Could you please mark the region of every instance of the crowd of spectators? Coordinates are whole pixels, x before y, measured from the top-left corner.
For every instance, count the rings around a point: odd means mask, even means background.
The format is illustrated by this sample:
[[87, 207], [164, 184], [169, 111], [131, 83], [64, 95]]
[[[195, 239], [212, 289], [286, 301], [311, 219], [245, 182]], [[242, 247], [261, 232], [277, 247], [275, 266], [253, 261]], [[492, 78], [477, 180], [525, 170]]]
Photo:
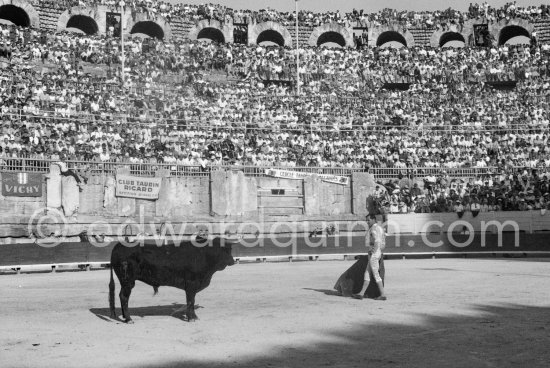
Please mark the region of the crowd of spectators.
[[402, 176], [398, 179], [377, 185], [372, 198], [384, 213], [411, 213], [456, 212], [460, 218], [468, 211], [475, 217], [481, 212], [498, 211], [515, 211], [538, 210], [545, 211], [550, 209], [550, 170], [545, 171], [522, 169], [520, 170], [502, 171], [480, 175], [466, 179], [453, 178], [445, 171], [435, 175], [430, 175], [414, 180]]
[[[129, 38], [125, 43], [124, 84], [120, 70], [121, 54], [118, 38], [67, 33], [49, 34], [38, 30], [1, 26], [0, 31], [0, 165], [14, 166], [19, 158], [66, 160], [101, 163], [162, 164], [201, 167], [225, 165], [292, 168], [297, 167], [392, 171], [427, 179], [419, 188], [393, 182], [385, 183], [388, 194], [380, 198], [389, 212], [456, 211], [476, 203], [488, 210], [547, 208], [548, 190], [539, 189], [545, 180], [540, 172], [550, 168], [549, 130], [550, 44], [537, 44], [433, 49], [428, 47], [343, 49], [308, 47], [300, 48], [300, 75], [302, 96], [295, 96], [295, 51], [279, 47], [253, 46], [182, 40], [167, 42]], [[433, 172], [475, 168], [487, 175], [462, 183], [431, 176]], [[128, 6], [158, 6], [154, 1], [128, 2]], [[512, 82], [512, 90], [494, 89], [498, 82]], [[392, 84], [407, 84], [408, 90], [390, 89]], [[548, 16], [545, 9], [538, 16]]]
[[[300, 72], [302, 87], [316, 92], [330, 84], [330, 89], [339, 88], [348, 93], [376, 89], [385, 83], [407, 82], [413, 84], [412, 89], [427, 90], [441, 89], [443, 84], [458, 91], [464, 87], [464, 83], [511, 80], [518, 81], [544, 79], [550, 74], [548, 59], [550, 44], [514, 46], [505, 45], [488, 48], [475, 47], [435, 49], [429, 47], [393, 48], [367, 48], [362, 50], [334, 49], [313, 47], [300, 49]], [[138, 38], [133, 38], [125, 43], [128, 74], [142, 81], [144, 76], [156, 79], [169, 72], [188, 72], [194, 69], [221, 70], [245, 80], [255, 79], [273, 81], [290, 81], [296, 79], [296, 51], [286, 48], [255, 46], [236, 44], [202, 44], [196, 41], [180, 40], [166, 43], [156, 41], [144, 43], [151, 52], [143, 52], [144, 42]], [[26, 30], [9, 31], [3, 26], [0, 43], [1, 53], [20, 61], [31, 59], [67, 64], [81, 61], [110, 66], [121, 62], [119, 39], [102, 36], [83, 36], [77, 37], [73, 34], [59, 34], [55, 35]]]
[[[537, 167], [548, 165], [547, 137], [548, 125], [548, 48], [544, 45], [511, 47], [505, 46], [492, 50], [473, 48], [446, 51], [417, 48], [405, 51], [390, 49], [345, 50], [303, 49], [305, 68], [302, 77], [305, 97], [296, 98], [289, 87], [266, 86], [267, 80], [285, 80], [275, 71], [259, 71], [255, 66], [283, 60], [292, 61], [286, 49], [208, 44], [187, 40], [172, 44], [157, 42], [144, 54], [141, 39], [129, 40], [125, 88], [119, 84], [118, 52], [114, 39], [66, 34], [51, 35], [45, 44], [38, 42], [42, 35], [19, 32], [14, 37], [8, 34], [13, 44], [10, 61], [2, 73], [1, 91], [3, 125], [2, 154], [48, 156], [65, 150], [72, 157], [85, 160], [123, 160], [192, 163], [363, 168], [372, 167], [481, 167], [501, 165]], [[216, 69], [243, 79], [240, 83], [216, 84], [204, 80], [204, 75]], [[519, 85], [512, 91], [492, 91], [486, 82], [494, 79], [515, 80]], [[412, 83], [408, 91], [385, 91], [380, 88], [385, 82], [408, 81]], [[506, 78], [494, 77], [497, 62], [510, 69]], [[84, 71], [84, 65], [102, 65], [103, 73], [97, 75]], [[316, 63], [326, 67], [344, 65], [348, 67], [316, 72]], [[180, 83], [167, 83], [176, 76], [180, 77]], [[222, 149], [222, 143], [236, 149]], [[96, 49], [97, 58], [88, 51]], [[372, 69], [365, 73], [362, 66]]]

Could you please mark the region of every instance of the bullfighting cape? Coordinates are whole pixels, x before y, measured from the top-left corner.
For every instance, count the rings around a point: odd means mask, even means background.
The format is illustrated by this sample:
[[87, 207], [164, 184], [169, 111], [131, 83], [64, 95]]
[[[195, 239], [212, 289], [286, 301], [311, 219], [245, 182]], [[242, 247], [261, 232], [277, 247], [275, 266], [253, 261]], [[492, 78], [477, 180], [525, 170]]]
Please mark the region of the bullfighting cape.
[[333, 288], [343, 295], [341, 296], [349, 297], [353, 294], [360, 293], [363, 287], [364, 283], [364, 278], [368, 263], [369, 256], [356, 256], [357, 261], [353, 265], [340, 276]]
[[[356, 256], [357, 261], [339, 277], [334, 287], [342, 296], [349, 297], [353, 294], [357, 294], [360, 293], [364, 285], [365, 275], [369, 260], [369, 256]], [[380, 296], [380, 291], [371, 272], [369, 272], [370, 281], [363, 297], [374, 298]], [[382, 280], [384, 280], [385, 272], [383, 258], [381, 258], [379, 264], [379, 270]]]

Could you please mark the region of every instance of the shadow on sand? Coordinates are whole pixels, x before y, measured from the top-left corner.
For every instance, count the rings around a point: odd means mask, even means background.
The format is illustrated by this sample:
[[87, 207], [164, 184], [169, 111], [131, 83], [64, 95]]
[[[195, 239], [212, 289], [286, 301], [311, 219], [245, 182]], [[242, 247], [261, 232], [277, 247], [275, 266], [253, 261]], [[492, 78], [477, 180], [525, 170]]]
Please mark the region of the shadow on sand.
[[336, 291], [337, 290], [331, 289], [319, 289], [307, 288], [303, 288], [301, 289], [306, 290], [313, 291], [323, 293], [326, 295], [333, 296], [340, 296], [341, 298], [341, 294]]
[[[447, 315], [420, 314], [421, 323], [408, 324], [398, 321], [381, 323], [374, 320], [336, 329], [323, 331], [318, 341], [312, 344], [273, 347], [261, 352], [253, 352], [247, 357], [232, 357], [225, 360], [217, 360], [206, 357], [200, 361], [186, 359], [139, 365], [144, 368], [156, 368], [195, 367], [199, 368], [226, 367], [360, 367], [512, 367], [518, 366], [547, 368], [550, 357], [550, 350], [547, 345], [550, 334], [550, 308], [506, 304], [497, 306], [489, 305], [473, 306], [470, 313], [454, 313], [450, 310]], [[142, 309], [135, 312], [147, 315], [169, 314], [173, 306]], [[309, 289], [331, 295], [331, 290]]]

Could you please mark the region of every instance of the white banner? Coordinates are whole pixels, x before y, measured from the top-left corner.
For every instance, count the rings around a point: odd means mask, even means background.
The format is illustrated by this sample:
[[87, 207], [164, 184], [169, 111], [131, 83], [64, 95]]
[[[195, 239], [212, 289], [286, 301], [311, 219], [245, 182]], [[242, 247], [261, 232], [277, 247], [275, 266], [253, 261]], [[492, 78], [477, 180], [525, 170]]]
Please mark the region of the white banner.
[[[265, 175], [281, 178], [300, 180], [313, 175], [313, 173], [303, 172], [291, 171], [276, 169], [265, 169]], [[348, 185], [349, 181], [349, 177], [335, 175], [325, 174], [316, 174], [324, 181], [344, 185]]]
[[126, 197], [144, 199], [158, 199], [162, 178], [152, 178], [138, 177], [123, 175], [117, 175], [116, 180], [116, 197]]

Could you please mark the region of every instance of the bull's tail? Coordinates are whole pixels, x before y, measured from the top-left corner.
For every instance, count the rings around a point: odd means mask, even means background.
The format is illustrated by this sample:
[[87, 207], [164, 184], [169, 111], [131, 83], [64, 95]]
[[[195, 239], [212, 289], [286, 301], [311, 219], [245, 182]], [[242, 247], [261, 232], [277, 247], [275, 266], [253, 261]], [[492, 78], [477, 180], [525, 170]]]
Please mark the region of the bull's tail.
[[115, 284], [113, 276], [113, 264], [111, 261], [110, 269], [110, 273], [109, 294], [109, 302], [111, 318], [116, 319], [115, 302]]

